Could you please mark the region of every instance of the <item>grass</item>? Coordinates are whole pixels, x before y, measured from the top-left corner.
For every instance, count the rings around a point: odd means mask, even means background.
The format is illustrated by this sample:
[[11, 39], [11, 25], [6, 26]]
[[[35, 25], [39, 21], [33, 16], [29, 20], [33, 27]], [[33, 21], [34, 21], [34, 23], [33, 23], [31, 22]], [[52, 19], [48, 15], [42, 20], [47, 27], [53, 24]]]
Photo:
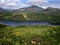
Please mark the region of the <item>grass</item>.
[[60, 35], [60, 26], [21, 26], [15, 27], [7, 26], [4, 28], [5, 27], [1, 28], [0, 29], [0, 45], [59, 45], [60, 44], [60, 40], [59, 35], [60, 37], [59, 33]]

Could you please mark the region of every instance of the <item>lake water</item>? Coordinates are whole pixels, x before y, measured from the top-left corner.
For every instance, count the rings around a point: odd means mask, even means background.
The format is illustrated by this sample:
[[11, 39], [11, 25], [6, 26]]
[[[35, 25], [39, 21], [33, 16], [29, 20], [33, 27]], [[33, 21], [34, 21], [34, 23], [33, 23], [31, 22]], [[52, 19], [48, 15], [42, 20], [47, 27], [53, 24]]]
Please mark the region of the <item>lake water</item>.
[[12, 21], [0, 20], [0, 23], [7, 25], [14, 26], [19, 26], [23, 25], [30, 26], [37, 25], [44, 26], [48, 25], [49, 27], [51, 24], [45, 21], [37, 22], [16, 22]]

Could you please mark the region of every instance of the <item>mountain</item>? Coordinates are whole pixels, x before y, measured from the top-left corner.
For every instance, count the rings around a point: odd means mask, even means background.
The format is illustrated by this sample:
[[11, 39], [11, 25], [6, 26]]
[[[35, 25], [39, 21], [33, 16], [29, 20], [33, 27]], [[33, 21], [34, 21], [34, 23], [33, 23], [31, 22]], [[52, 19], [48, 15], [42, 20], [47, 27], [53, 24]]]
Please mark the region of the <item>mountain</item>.
[[5, 11], [5, 9], [1, 8], [0, 7], [0, 12]]
[[47, 11], [47, 12], [51, 11], [49, 12], [54, 11], [60, 11], [60, 9], [56, 8], [49, 7], [45, 9], [44, 8], [32, 5], [32, 6], [22, 8], [16, 9], [11, 9], [13, 10], [9, 9], [6, 9], [0, 8], [0, 12], [3, 11], [9, 11], [18, 12], [22, 11], [23, 12], [42, 12]]
[[31, 7], [20, 8], [17, 10], [22, 11], [30, 11], [31, 12], [42, 11], [44, 9], [42, 7], [34, 6], [29, 6]]
[[56, 8], [49, 7], [45, 9], [41, 7], [35, 6], [32, 5], [32, 6], [21, 8], [15, 10], [13, 11], [20, 12], [18, 11], [27, 12], [46, 12], [44, 13], [48, 12], [46, 13], [50, 12], [55, 11], [60, 11], [60, 9]]
[[44, 10], [46, 11], [60, 11], [60, 9], [56, 8], [49, 7]]
[[3, 12], [14, 11], [10, 9], [5, 9], [0, 7], [0, 12]]

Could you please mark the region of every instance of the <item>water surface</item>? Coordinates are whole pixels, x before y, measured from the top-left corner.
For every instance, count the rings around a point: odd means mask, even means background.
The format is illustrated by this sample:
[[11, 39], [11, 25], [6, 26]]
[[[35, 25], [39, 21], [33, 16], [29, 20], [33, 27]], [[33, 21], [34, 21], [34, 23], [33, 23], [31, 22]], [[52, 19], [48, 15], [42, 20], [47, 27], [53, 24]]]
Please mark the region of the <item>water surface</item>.
[[0, 20], [0, 23], [7, 25], [14, 26], [19, 26], [24, 25], [28, 26], [39, 25], [41, 26], [52, 25], [46, 21], [36, 22], [17, 22], [4, 20]]

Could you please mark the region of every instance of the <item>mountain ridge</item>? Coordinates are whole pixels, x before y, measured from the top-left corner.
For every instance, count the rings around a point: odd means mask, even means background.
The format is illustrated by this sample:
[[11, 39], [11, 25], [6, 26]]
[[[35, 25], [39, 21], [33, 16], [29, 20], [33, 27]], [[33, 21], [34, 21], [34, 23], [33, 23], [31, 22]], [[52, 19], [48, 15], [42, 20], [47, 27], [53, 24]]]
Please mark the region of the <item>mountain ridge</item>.
[[0, 12], [3, 11], [28, 11], [33, 12], [36, 11], [34, 12], [40, 11], [44, 11], [42, 10], [47, 11], [55, 11], [60, 10], [59, 8], [48, 7], [45, 9], [41, 7], [37, 6], [32, 6], [34, 5], [31, 6], [22, 8], [14, 9], [13, 10], [0, 8]]

